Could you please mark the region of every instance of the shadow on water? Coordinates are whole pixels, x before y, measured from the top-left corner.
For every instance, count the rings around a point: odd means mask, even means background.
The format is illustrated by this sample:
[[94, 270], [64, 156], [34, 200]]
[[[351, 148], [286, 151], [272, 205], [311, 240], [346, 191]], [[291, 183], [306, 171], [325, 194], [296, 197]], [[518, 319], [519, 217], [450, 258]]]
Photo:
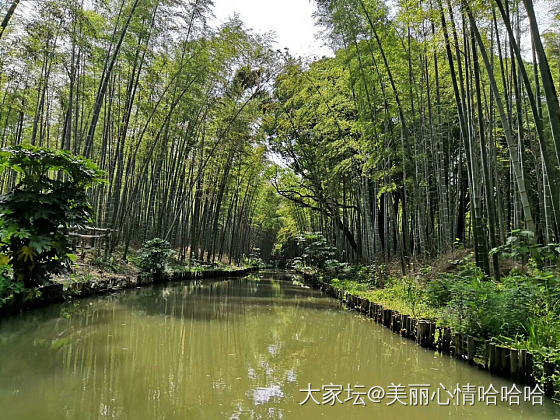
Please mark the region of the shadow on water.
[[445, 385], [468, 384], [507, 386], [513, 385], [451, 358], [423, 349], [354, 313], [342, 310], [339, 303], [304, 285], [294, 275], [266, 272], [245, 278], [219, 281], [192, 281], [160, 285], [41, 309], [0, 321], [0, 403], [2, 419], [118, 419], [303, 418], [361, 419], [366, 418], [400, 419], [408, 417], [433, 420], [453, 418], [548, 419], [560, 417], [558, 408], [547, 401], [544, 407], [498, 405], [488, 408], [481, 403], [471, 407], [437, 406], [421, 407], [374, 405], [355, 407], [350, 404], [300, 406], [304, 396], [300, 391], [310, 383], [316, 388], [331, 383], [345, 385], [386, 386], [392, 383]]

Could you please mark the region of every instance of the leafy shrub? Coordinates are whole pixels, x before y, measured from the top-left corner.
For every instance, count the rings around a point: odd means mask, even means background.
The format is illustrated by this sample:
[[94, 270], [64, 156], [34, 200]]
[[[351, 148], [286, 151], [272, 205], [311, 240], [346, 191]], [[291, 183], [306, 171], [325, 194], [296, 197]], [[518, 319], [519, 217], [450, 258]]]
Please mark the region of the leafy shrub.
[[139, 266], [144, 273], [153, 275], [159, 278], [161, 278], [165, 272], [168, 266], [168, 260], [174, 253], [169, 242], [159, 238], [155, 238], [145, 242], [142, 247], [140, 253]]
[[67, 152], [27, 146], [0, 149], [0, 172], [9, 169], [18, 173], [17, 184], [13, 190], [0, 197], [0, 258], [6, 258], [13, 270], [14, 281], [22, 283], [28, 289], [48, 282], [51, 275], [61, 273], [68, 270], [74, 258], [71, 253], [71, 246], [68, 236], [70, 229], [83, 226], [90, 221], [91, 208], [87, 194], [88, 188], [101, 181], [103, 173], [99, 171], [94, 163], [86, 159], [74, 156]]
[[440, 308], [446, 306], [451, 300], [457, 288], [464, 287], [464, 283], [469, 280], [474, 279], [484, 280], [485, 276], [481, 269], [478, 267], [468, 258], [452, 262], [460, 268], [459, 273], [442, 273], [428, 283], [426, 287], [426, 299], [428, 304], [436, 308]]
[[326, 260], [324, 264], [324, 270], [326, 277], [330, 278], [339, 276], [343, 275], [348, 272], [349, 267], [349, 263], [341, 262], [335, 259]]
[[507, 259], [520, 260], [525, 265], [530, 258], [538, 267], [543, 267], [547, 261], [553, 265], [557, 264], [560, 254], [560, 244], [553, 243], [544, 245], [535, 243], [535, 236], [533, 232], [516, 229], [511, 232], [511, 236], [508, 237], [506, 243], [491, 250], [489, 255], [497, 255], [503, 259]]
[[249, 255], [245, 260], [244, 262], [247, 266], [254, 267], [258, 267], [262, 265], [263, 265], [263, 261], [261, 255], [262, 254], [261, 249], [257, 247], [253, 247]]
[[531, 283], [515, 277], [505, 278], [501, 284], [486, 280], [481, 276], [470, 278], [457, 277], [455, 279], [449, 278], [450, 299], [442, 312], [442, 320], [456, 329], [462, 332], [487, 338], [502, 336], [513, 336], [523, 334], [527, 331], [527, 323], [531, 316], [536, 300], [537, 290]]
[[0, 306], [2, 306], [9, 297], [13, 294], [23, 290], [23, 283], [14, 282], [12, 281], [13, 277], [13, 271], [8, 264], [3, 264], [5, 265], [0, 266]]
[[121, 270], [121, 263], [118, 259], [113, 256], [106, 258], [102, 256], [94, 256], [91, 261], [91, 265], [113, 273], [119, 273]]
[[353, 265], [335, 260], [327, 260], [324, 264], [323, 274], [328, 279], [340, 278], [348, 281], [366, 285], [370, 288], [374, 288], [379, 287], [385, 284], [387, 277], [387, 270], [385, 265], [363, 265], [357, 264]]
[[303, 269], [305, 265], [303, 260], [301, 257], [297, 257], [292, 260], [288, 260], [287, 265], [288, 268], [293, 268], [291, 269], [299, 270]]
[[379, 266], [369, 265], [353, 265], [348, 267], [345, 271], [345, 275], [351, 279], [360, 283], [366, 284], [371, 287], [377, 287], [381, 285], [383, 281], [380, 275], [384, 270], [380, 270]]
[[551, 272], [542, 272], [537, 270], [532, 273], [532, 280], [538, 288], [538, 296], [532, 310], [532, 318], [528, 320], [527, 331], [527, 341], [530, 348], [551, 347], [559, 348], [560, 344], [560, 276]]
[[441, 276], [429, 282], [426, 288], [426, 296], [428, 304], [434, 307], [439, 308], [443, 307], [451, 300], [452, 294], [452, 286], [453, 278], [450, 276]]
[[387, 267], [383, 264], [378, 265], [374, 265], [362, 266], [359, 275], [363, 282], [367, 284], [371, 287], [379, 287], [383, 286], [386, 282], [388, 278]]
[[308, 266], [315, 268], [324, 269], [326, 261], [333, 260], [336, 255], [336, 248], [329, 245], [325, 237], [320, 232], [314, 232], [312, 233], [308, 232], [298, 236], [298, 244], [303, 247], [304, 252], [302, 258]]
[[401, 313], [418, 317], [429, 318], [434, 319], [438, 314], [434, 309], [426, 303], [426, 294], [423, 282], [420, 277], [409, 276], [403, 277], [389, 277], [383, 281], [385, 287], [375, 289], [368, 291], [367, 296], [373, 301], [389, 307]]
[[531, 274], [531, 277], [538, 286], [540, 291], [541, 296], [538, 307], [543, 315], [544, 314], [550, 312], [554, 312], [560, 316], [560, 275], [547, 271], [534, 270]]
[[527, 325], [527, 343], [530, 348], [536, 349], [545, 347], [554, 348], [560, 346], [560, 322], [557, 314], [550, 312], [540, 317], [535, 317], [528, 320]]

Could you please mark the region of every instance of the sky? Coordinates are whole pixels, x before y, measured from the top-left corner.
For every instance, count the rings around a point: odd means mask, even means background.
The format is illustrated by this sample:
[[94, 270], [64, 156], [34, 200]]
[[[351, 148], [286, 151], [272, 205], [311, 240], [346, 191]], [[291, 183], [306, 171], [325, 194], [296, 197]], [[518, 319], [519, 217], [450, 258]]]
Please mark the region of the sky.
[[[287, 47], [294, 56], [320, 57], [325, 56], [333, 56], [333, 51], [317, 38], [320, 28], [315, 25], [313, 14], [316, 10], [315, 0], [214, 0], [214, 9], [215, 19], [213, 23], [216, 26], [228, 20], [234, 13], [238, 14], [247, 27], [258, 33], [275, 32], [277, 41], [276, 48], [281, 49]], [[541, 32], [545, 32], [551, 25], [552, 21], [550, 10], [556, 0], [533, 0]], [[25, 15], [36, 2], [41, 0], [22, 0], [16, 16]], [[523, 55], [526, 59], [531, 60], [530, 37], [527, 31], [522, 42]], [[6, 0], [0, 0], [0, 7], [6, 7]], [[386, 0], [390, 3], [396, 0]]]
[[276, 48], [281, 49], [287, 47], [294, 56], [316, 56], [320, 58], [324, 55], [332, 56], [333, 52], [314, 36], [320, 31], [315, 25], [313, 14], [316, 10], [316, 6], [313, 0], [214, 0], [215, 7], [214, 12], [217, 24], [224, 22], [235, 13], [238, 13], [242, 21], [250, 28], [259, 33], [274, 31], [276, 35], [277, 43]]
[[[235, 13], [239, 14], [241, 19], [248, 27], [260, 33], [273, 31], [276, 35], [277, 43], [276, 48], [282, 49], [286, 46], [294, 56], [320, 57], [333, 55], [332, 50], [324, 45], [324, 42], [316, 39], [319, 29], [315, 24], [313, 13], [317, 10], [314, 0], [214, 0], [214, 13], [216, 17], [215, 24], [223, 23]], [[535, 8], [539, 22], [540, 30], [544, 32], [551, 24], [549, 12], [553, 0], [534, 0]], [[525, 57], [530, 60], [530, 41], [528, 33], [522, 43]]]

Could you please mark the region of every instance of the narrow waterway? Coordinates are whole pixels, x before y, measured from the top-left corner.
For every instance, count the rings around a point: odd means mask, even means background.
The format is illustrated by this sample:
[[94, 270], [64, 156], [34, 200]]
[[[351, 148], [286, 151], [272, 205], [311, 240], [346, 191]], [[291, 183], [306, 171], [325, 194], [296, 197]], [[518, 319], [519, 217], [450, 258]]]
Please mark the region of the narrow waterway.
[[[296, 277], [280, 273], [263, 273], [241, 279], [177, 283], [147, 288], [50, 307], [0, 320], [0, 419], [50, 419], [220, 419], [224, 418], [289, 419], [447, 419], [451, 418], [492, 419], [560, 419], [560, 408], [545, 399], [542, 406], [534, 406], [520, 395], [519, 406], [501, 402], [502, 395], [496, 395], [497, 406], [486, 406], [493, 401], [491, 392], [479, 400], [478, 387], [511, 390], [512, 384], [446, 356], [421, 348], [363, 317], [343, 309], [338, 302], [300, 283]], [[515, 391], [506, 398], [516, 403]], [[310, 399], [302, 405], [309, 393], [319, 404]], [[308, 388], [321, 390], [317, 392], [300, 391]], [[386, 393], [380, 398], [381, 387]]]

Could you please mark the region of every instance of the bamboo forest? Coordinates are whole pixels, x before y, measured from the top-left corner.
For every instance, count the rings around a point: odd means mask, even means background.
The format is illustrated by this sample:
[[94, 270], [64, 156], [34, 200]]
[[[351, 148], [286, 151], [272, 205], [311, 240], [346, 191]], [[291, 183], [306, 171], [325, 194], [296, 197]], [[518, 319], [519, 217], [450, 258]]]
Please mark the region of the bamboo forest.
[[384, 418], [560, 419], [560, 2], [551, 0], [0, 0], [0, 419], [351, 419]]

